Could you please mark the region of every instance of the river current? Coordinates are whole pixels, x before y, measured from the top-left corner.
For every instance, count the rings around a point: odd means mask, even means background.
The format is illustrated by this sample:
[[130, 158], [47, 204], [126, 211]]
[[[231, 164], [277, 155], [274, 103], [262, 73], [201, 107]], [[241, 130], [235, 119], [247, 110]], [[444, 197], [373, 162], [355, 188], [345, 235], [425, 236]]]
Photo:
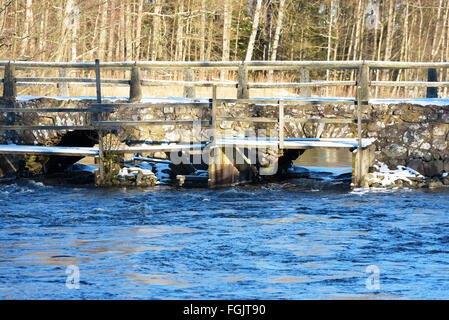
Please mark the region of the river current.
[[144, 190], [100, 190], [93, 188], [55, 187], [29, 180], [0, 185], [0, 298], [5, 299], [350, 299], [449, 299], [449, 190], [389, 190], [374, 192], [339, 190], [323, 190], [299, 186], [289, 182], [220, 190], [192, 189], [182, 190], [161, 186]]

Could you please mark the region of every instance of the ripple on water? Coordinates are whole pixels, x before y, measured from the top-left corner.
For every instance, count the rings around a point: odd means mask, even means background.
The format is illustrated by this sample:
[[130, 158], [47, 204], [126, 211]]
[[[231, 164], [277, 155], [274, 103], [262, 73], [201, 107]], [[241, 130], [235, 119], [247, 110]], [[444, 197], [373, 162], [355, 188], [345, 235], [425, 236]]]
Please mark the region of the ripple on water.
[[[382, 192], [311, 191], [290, 184], [211, 190], [178, 190], [166, 188], [156, 188], [145, 191], [78, 189], [49, 187], [30, 181], [0, 185], [0, 296], [13, 299], [52, 298], [75, 298], [81, 296], [86, 299], [133, 298], [203, 299], [222, 298], [300, 299], [305, 298], [339, 299], [377, 299], [414, 298], [435, 299], [447, 297], [449, 255], [446, 247], [449, 242], [449, 192], [397, 191]], [[80, 290], [75, 293], [65, 287], [67, 265], [78, 265], [82, 281]], [[370, 265], [379, 266], [381, 290], [369, 291], [365, 285], [368, 274], [365, 268]]]

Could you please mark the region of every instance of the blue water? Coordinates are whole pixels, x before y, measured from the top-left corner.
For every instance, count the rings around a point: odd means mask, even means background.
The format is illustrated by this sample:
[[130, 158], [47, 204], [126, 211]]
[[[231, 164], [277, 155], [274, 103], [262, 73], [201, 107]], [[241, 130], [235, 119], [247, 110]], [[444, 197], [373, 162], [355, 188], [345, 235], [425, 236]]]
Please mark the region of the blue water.
[[[164, 187], [142, 190], [107, 190], [47, 186], [31, 181], [22, 181], [7, 185], [0, 185], [0, 298], [5, 299], [330, 299], [353, 298], [408, 299], [449, 299], [449, 189], [434, 191], [395, 191], [372, 193], [337, 190], [326, 191], [299, 187], [289, 183], [220, 190], [180, 190]], [[79, 290], [66, 284], [72, 270], [74, 265], [79, 271]], [[367, 271], [367, 265], [379, 269], [377, 287], [369, 286], [373, 273]]]

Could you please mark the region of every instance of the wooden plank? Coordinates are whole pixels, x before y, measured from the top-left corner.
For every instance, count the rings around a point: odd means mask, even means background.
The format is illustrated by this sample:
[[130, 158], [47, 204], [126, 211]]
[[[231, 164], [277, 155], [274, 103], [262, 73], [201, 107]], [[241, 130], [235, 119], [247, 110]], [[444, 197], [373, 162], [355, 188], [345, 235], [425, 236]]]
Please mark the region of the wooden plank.
[[[64, 77], [18, 77], [15, 81], [23, 83], [31, 82], [32, 83], [37, 82], [48, 83], [46, 82], [55, 83], [96, 83], [96, 78], [84, 78]], [[101, 82], [113, 84], [120, 84], [129, 85], [131, 81], [123, 79], [102, 79]]]
[[[292, 118], [286, 117], [284, 118], [285, 122], [309, 123], [322, 123], [343, 124], [352, 124], [357, 123], [358, 119], [357, 118], [345, 119], [341, 119], [327, 118], [329, 119], [324, 118], [320, 119], [310, 118]], [[368, 123], [371, 121], [368, 119], [362, 119], [362, 123]]]
[[43, 155], [52, 155], [75, 156], [77, 157], [82, 156], [98, 156], [98, 149], [94, 148], [84, 147], [69, 147], [47, 146], [40, 146], [18, 145], [0, 145], [0, 154], [9, 154], [24, 155], [28, 154]]
[[449, 87], [449, 82], [440, 82], [418, 81], [371, 81], [371, 86], [377, 86], [398, 87]]
[[[322, 148], [346, 148], [350, 149], [357, 148], [358, 144], [358, 140], [353, 138], [284, 138], [284, 149], [299, 149]], [[279, 139], [245, 138], [221, 138], [217, 140], [217, 146], [243, 146], [249, 148], [272, 147], [279, 147]], [[373, 143], [374, 139], [362, 139], [362, 148], [365, 148], [369, 146]]]
[[107, 149], [108, 152], [116, 154], [127, 154], [125, 153], [131, 154], [136, 153], [161, 152], [179, 151], [186, 150], [200, 150], [206, 146], [203, 144], [182, 144], [175, 143], [171, 144], [166, 144], [146, 146], [133, 147], [123, 148], [119, 148]]
[[141, 81], [143, 87], [144, 86], [180, 86], [203, 87], [212, 87], [216, 85], [222, 87], [230, 87], [234, 88], [237, 87], [237, 82], [230, 82], [208, 81], [186, 81], [164, 80], [149, 80], [145, 79]]
[[271, 118], [255, 117], [238, 117], [240, 118], [233, 117], [227, 116], [229, 117], [217, 117], [217, 120], [221, 121], [225, 121], [229, 122], [233, 121], [244, 122], [266, 123], [277, 123], [278, 121], [278, 119]]
[[202, 126], [206, 127], [210, 126], [210, 122], [207, 120], [159, 120], [137, 121], [131, 121], [122, 120], [118, 121], [94, 121], [93, 124], [99, 128], [115, 128], [119, 127], [140, 126], [163, 125], [188, 125], [199, 124]]
[[410, 69], [414, 68], [418, 69], [439, 68], [449, 68], [449, 62], [405, 62], [383, 61], [365, 61], [366, 65], [367, 64], [372, 68], [378, 68], [401, 69]]
[[[355, 85], [355, 81], [314, 81], [310, 82], [304, 82], [282, 83], [248, 83], [248, 88], [305, 88], [321, 86], [351, 86]], [[311, 94], [306, 94], [300, 96], [306, 97], [310, 97]]]
[[[45, 87], [58, 87], [58, 83], [50, 83], [36, 82], [30, 83], [32, 82], [16, 82], [16, 86], [29, 87], [38, 87], [36, 86]], [[82, 84], [80, 85], [88, 86], [88, 84]]]
[[112, 110], [109, 108], [8, 108], [0, 107], [0, 112], [9, 112], [28, 113], [32, 112], [43, 113], [82, 113], [103, 112], [108, 112]]
[[94, 107], [99, 107], [112, 108], [110, 109], [124, 107], [132, 109], [133, 108], [158, 108], [170, 106], [177, 107], [177, 106], [182, 107], [190, 107], [194, 108], [201, 107], [210, 107], [210, 102], [161, 102], [155, 103], [150, 102], [146, 103], [105, 103], [97, 104], [95, 103], [91, 105]]
[[[284, 105], [294, 105], [311, 104], [336, 103], [343, 104], [354, 105], [355, 100], [348, 100], [325, 98], [299, 98], [297, 99], [283, 99]], [[272, 105], [277, 106], [279, 99], [237, 99], [225, 98], [216, 99], [218, 103], [232, 103], [249, 104], [268, 105]]]
[[53, 130], [57, 131], [62, 130], [95, 130], [96, 128], [92, 126], [61, 126], [41, 125], [0, 125], [0, 130], [14, 130], [18, 131], [31, 130]]
[[[355, 69], [359, 67], [364, 63], [371, 68], [419, 68], [423, 69], [434, 68], [449, 68], [449, 62], [404, 62], [382, 61], [373, 61], [367, 60], [365, 61], [250, 61], [246, 62], [248, 68], [256, 69], [269, 68], [277, 69], [288, 68], [296, 68], [305, 67], [309, 68], [332, 69], [350, 68]], [[102, 62], [101, 67], [105, 69], [129, 69], [134, 65], [145, 68], [162, 68], [166, 69], [171, 68], [177, 69], [196, 68], [219, 70], [222, 68], [231, 68], [236, 70], [241, 63], [240, 61], [220, 61], [198, 62], [166, 61], [124, 61], [122, 62]], [[59, 68], [83, 69], [92, 70], [95, 68], [95, 64], [91, 62], [46, 62], [24, 61], [14, 61], [15, 66], [21, 68], [36, 69]], [[5, 66], [9, 61], [2, 60], [0, 65]]]

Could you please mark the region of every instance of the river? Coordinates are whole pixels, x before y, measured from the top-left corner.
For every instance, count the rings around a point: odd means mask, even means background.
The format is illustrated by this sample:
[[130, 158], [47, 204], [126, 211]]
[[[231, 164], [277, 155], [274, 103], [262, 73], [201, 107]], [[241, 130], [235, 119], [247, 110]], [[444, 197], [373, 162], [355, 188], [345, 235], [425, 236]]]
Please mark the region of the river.
[[389, 190], [373, 192], [301, 187], [293, 181], [220, 190], [194, 189], [178, 189], [162, 186], [141, 190], [104, 190], [85, 188], [47, 186], [31, 180], [22, 180], [0, 186], [0, 298], [9, 299], [366, 299], [447, 299], [449, 283], [449, 190]]

